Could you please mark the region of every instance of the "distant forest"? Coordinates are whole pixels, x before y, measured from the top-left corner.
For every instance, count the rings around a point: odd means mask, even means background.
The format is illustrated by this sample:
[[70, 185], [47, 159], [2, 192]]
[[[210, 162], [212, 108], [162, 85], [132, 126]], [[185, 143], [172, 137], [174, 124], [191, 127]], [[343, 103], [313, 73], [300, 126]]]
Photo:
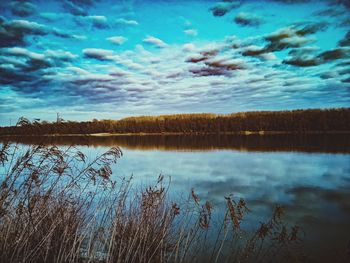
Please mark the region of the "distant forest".
[[37, 135], [60, 134], [83, 134], [106, 133], [124, 134], [133, 133], [159, 133], [170, 134], [168, 133], [201, 134], [263, 132], [271, 133], [275, 132], [288, 133], [331, 132], [346, 132], [350, 131], [350, 108], [341, 108], [337, 109], [320, 109], [304, 110], [282, 111], [268, 111], [246, 112], [221, 115], [213, 114], [184, 114], [153, 116], [130, 117], [119, 120], [96, 120], [85, 122], [64, 121], [60, 119], [52, 123], [45, 121], [36, 120], [32, 122], [25, 118], [20, 118], [16, 126], [4, 127], [0, 127], [0, 135]]

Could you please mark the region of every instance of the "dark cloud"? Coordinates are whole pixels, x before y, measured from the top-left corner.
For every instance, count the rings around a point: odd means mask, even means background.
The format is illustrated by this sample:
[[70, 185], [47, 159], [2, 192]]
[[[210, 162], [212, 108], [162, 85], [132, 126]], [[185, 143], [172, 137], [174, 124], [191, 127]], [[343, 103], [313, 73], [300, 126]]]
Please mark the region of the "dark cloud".
[[192, 56], [186, 59], [186, 62], [193, 63], [201, 65], [192, 69], [188, 70], [193, 74], [197, 76], [229, 76], [231, 75], [230, 71], [240, 70], [241, 69], [245, 69], [243, 62], [239, 60], [234, 60], [230, 57], [222, 57], [218, 56], [220, 50], [216, 48], [210, 48], [212, 49], [202, 51], [198, 54]]
[[348, 0], [333, 0], [334, 4], [338, 5], [340, 4], [347, 8], [350, 8], [350, 1]]
[[236, 23], [243, 26], [259, 26], [261, 23], [262, 25], [263, 20], [259, 17], [253, 14], [248, 13], [244, 13], [242, 12], [238, 14], [237, 14], [235, 18], [234, 19], [235, 23]]
[[203, 66], [198, 67], [190, 69], [189, 71], [196, 76], [200, 77], [201, 76], [231, 76], [231, 71], [245, 69], [243, 62], [226, 58], [210, 58], [212, 59], [207, 59], [203, 61]]
[[225, 0], [227, 1], [224, 1], [217, 3], [218, 4], [210, 9], [210, 10], [214, 16], [223, 16], [232, 10], [241, 6], [241, 1], [229, 0]]
[[346, 67], [350, 66], [350, 60], [346, 61], [344, 61], [337, 64], [336, 66], [342, 67]]
[[320, 48], [317, 46], [307, 46], [305, 47], [293, 49], [288, 52], [289, 55], [294, 56], [307, 56], [313, 54], [315, 54]]
[[206, 65], [211, 68], [215, 68], [220, 69], [226, 71], [242, 69], [244, 69], [243, 63], [240, 61], [236, 61], [225, 58], [217, 58], [215, 59], [207, 60], [203, 63]]
[[[0, 49], [0, 83], [6, 85], [10, 84], [17, 90], [24, 92], [39, 89], [37, 85], [50, 82], [42, 75], [49, 75], [53, 73], [55, 74], [55, 70], [49, 72], [48, 70], [52, 68], [63, 66], [67, 63], [72, 61], [77, 57], [71, 53], [60, 50], [48, 50], [43, 54], [35, 53], [23, 48], [6, 48]], [[29, 87], [22, 91], [23, 87]]]
[[330, 8], [326, 9], [319, 11], [315, 13], [314, 14], [314, 15], [319, 16], [324, 16], [337, 17], [342, 15], [346, 13], [344, 10], [340, 10], [333, 8]]
[[220, 69], [221, 68], [205, 67], [202, 67], [198, 68], [193, 68], [189, 70], [192, 74], [198, 77], [209, 76], [228, 76], [230, 75], [228, 71]]
[[342, 20], [340, 24], [339, 25], [343, 27], [349, 27], [350, 25], [350, 18], [349, 18]]
[[99, 60], [103, 61], [112, 60], [111, 56], [113, 56], [113, 51], [111, 50], [100, 49], [94, 48], [88, 48], [83, 50], [83, 53], [86, 58], [90, 58]]
[[76, 16], [88, 16], [88, 11], [87, 13], [88, 8], [92, 6], [97, 2], [99, 1], [95, 0], [65, 0], [61, 3], [63, 4], [63, 8], [70, 13]]
[[215, 56], [219, 53], [219, 50], [217, 49], [209, 49], [211, 50], [207, 50], [203, 51], [196, 55], [192, 55], [192, 56], [186, 59], [186, 62], [195, 63], [201, 62], [209, 59]]
[[287, 64], [295, 66], [304, 67], [308, 67], [317, 66], [324, 63], [330, 62], [341, 59], [348, 58], [350, 57], [350, 49], [340, 48], [336, 49], [323, 52], [317, 55], [314, 55], [313, 52], [315, 50], [309, 49], [294, 50], [290, 52], [289, 53], [290, 57], [284, 60], [283, 61], [284, 64]]
[[90, 16], [91, 22], [92, 20], [92, 25], [96, 28], [100, 29], [104, 29], [109, 28], [109, 25], [106, 17], [104, 16]]
[[317, 47], [306, 47], [302, 48], [293, 49], [287, 54], [289, 54], [289, 58], [283, 60], [282, 64], [287, 64], [295, 66], [304, 67], [310, 67], [319, 65], [322, 63], [322, 59], [318, 58], [315, 53], [319, 48]]
[[339, 41], [338, 45], [342, 47], [349, 46], [350, 46], [350, 32], [349, 30], [343, 39]]
[[[268, 42], [264, 47], [252, 46], [245, 47], [242, 51], [242, 56], [251, 56], [260, 57], [264, 54], [293, 48], [294, 49], [299, 49], [315, 41], [315, 39], [307, 36], [313, 34], [319, 31], [323, 31], [327, 28], [327, 24], [322, 22], [318, 23], [301, 23], [284, 28], [265, 36], [264, 39]], [[317, 65], [317, 61], [310, 59], [300, 59], [301, 55], [298, 55], [298, 59], [288, 59], [283, 62], [287, 64], [308, 66]]]
[[186, 62], [195, 63], [197, 63], [208, 59], [209, 58], [201, 55], [199, 56], [193, 56], [186, 59]]
[[77, 5], [90, 6], [93, 4], [94, 4], [95, 1], [93, 0], [68, 0], [71, 2]]
[[291, 65], [301, 67], [309, 67], [316, 66], [321, 64], [321, 60], [316, 58], [310, 58], [298, 57], [294, 57], [296, 58], [284, 59], [282, 63]]
[[35, 22], [31, 22], [24, 20], [18, 20], [6, 21], [6, 19], [0, 16], [0, 47], [7, 47], [21, 45], [26, 45], [25, 37], [28, 35], [44, 35], [48, 34], [47, 29], [43, 26]]
[[272, 1], [280, 2], [288, 4], [292, 4], [305, 3], [310, 2], [310, 0], [274, 0]]
[[302, 27], [300, 28], [297, 27], [296, 34], [299, 35], [303, 36], [311, 34], [315, 34], [317, 32], [321, 31], [325, 31], [328, 27], [328, 23], [324, 22], [320, 22], [316, 23], [308, 23], [310, 24], [300, 23], [302, 24], [298, 25]]
[[44, 36], [50, 34], [56, 35], [56, 36], [64, 38], [76, 38], [77, 36], [69, 34], [55, 28], [48, 27], [38, 23], [25, 20], [16, 20], [8, 21], [3, 17], [0, 16], [0, 47], [6, 47], [23, 46], [27, 44], [26, 37], [31, 36]]
[[323, 52], [318, 55], [313, 55], [311, 50], [309, 54], [307, 50], [301, 51], [293, 50], [293, 52], [290, 52], [291, 57], [287, 59], [283, 60], [283, 63], [295, 66], [304, 67], [310, 67], [319, 65], [325, 63], [330, 62], [341, 59], [349, 58], [350, 56], [350, 49], [344, 48], [340, 48], [336, 49]]
[[32, 15], [36, 13], [36, 6], [33, 4], [29, 2], [19, 1], [15, 1], [11, 3], [11, 10], [12, 14], [22, 17], [24, 17]]
[[346, 74], [350, 75], [350, 67], [348, 68], [342, 69], [338, 71], [339, 75], [348, 75]]
[[320, 54], [318, 57], [319, 58], [323, 61], [326, 62], [332, 61], [340, 59], [349, 58], [350, 56], [350, 49], [340, 48], [337, 49], [326, 51]]
[[277, 43], [289, 38], [297, 36], [299, 37], [303, 37], [307, 35], [313, 34], [319, 31], [324, 31], [328, 26], [328, 24], [324, 22], [321, 22], [317, 23], [301, 23], [285, 28], [266, 36], [265, 37], [266, 40], [271, 42], [272, 43]]
[[254, 46], [250, 46], [246, 48], [242, 51], [242, 55], [245, 56], [258, 56], [260, 55], [269, 52], [263, 47]]
[[324, 72], [319, 75], [321, 79], [329, 79], [337, 77], [338, 74], [336, 72], [332, 71], [326, 71], [328, 72]]
[[70, 13], [77, 16], [87, 16], [88, 14], [86, 10], [82, 7], [77, 5], [70, 1], [65, 0], [65, 1], [62, 2], [63, 8]]
[[346, 83], [350, 83], [350, 76], [349, 78], [343, 79], [342, 78], [341, 82]]

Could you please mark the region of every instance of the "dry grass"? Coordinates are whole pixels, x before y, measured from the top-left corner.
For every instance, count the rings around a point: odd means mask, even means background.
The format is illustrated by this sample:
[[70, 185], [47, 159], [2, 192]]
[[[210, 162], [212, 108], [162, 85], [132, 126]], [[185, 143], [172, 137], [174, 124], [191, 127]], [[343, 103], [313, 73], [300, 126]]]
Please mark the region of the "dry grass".
[[119, 148], [113, 148], [92, 160], [88, 160], [87, 156], [73, 147], [60, 148], [44, 146], [34, 146], [24, 150], [16, 145], [2, 144], [0, 150], [0, 181], [1, 185], [0, 204], [0, 262], [154, 262], [263, 262], [269, 258], [301, 260], [296, 247], [300, 242], [298, 226], [289, 227], [282, 222], [283, 208], [277, 206], [270, 220], [260, 225], [255, 233], [245, 232], [242, 228], [242, 223], [250, 211], [243, 199], [236, 201], [230, 196], [226, 198], [226, 209], [223, 213], [217, 212], [214, 220], [215, 209], [209, 201], [201, 201], [193, 189], [182, 205], [169, 200], [168, 192], [170, 184], [160, 175], [155, 185], [136, 191], [131, 184], [132, 178], [116, 182], [111, 179], [112, 170], [110, 165], [123, 155]]

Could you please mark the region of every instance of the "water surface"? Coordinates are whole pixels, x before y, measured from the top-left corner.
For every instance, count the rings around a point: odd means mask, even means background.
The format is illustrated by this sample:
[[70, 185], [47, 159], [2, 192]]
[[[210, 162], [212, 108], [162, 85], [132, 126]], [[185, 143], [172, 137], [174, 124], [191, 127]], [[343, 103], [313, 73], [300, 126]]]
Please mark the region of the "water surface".
[[188, 195], [193, 187], [202, 199], [212, 201], [218, 210], [223, 209], [224, 197], [230, 194], [238, 198], [243, 197], [252, 211], [251, 216], [247, 218], [247, 225], [257, 226], [260, 221], [266, 220], [275, 204], [282, 204], [286, 209], [286, 223], [295, 223], [302, 226], [305, 252], [317, 261], [339, 260], [341, 262], [349, 257], [350, 223], [350, 138], [346, 133], [335, 135], [277, 135], [261, 136], [257, 135], [243, 136], [226, 135], [222, 136], [213, 135], [189, 136], [123, 136], [101, 137], [74, 136], [56, 137], [11, 137], [10, 140], [25, 144], [35, 144], [74, 145], [91, 157], [105, 151], [111, 146], [120, 146], [124, 155], [113, 168], [115, 177], [120, 177], [134, 175], [135, 184], [143, 184], [154, 183], [159, 173], [171, 177], [171, 197], [180, 198]]

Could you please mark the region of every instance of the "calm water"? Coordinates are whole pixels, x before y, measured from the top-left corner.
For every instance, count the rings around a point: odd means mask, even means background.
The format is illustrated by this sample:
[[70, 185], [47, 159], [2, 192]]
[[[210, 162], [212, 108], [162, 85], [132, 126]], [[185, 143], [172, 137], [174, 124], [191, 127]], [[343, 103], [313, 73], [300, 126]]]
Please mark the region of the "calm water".
[[267, 218], [275, 204], [282, 204], [286, 209], [286, 220], [291, 223], [295, 223], [303, 227], [305, 233], [304, 240], [307, 253], [318, 261], [332, 261], [349, 259], [350, 241], [350, 136], [346, 134], [339, 135], [324, 135], [292, 136], [288, 135], [260, 136], [129, 136], [103, 137], [24, 137], [10, 139], [25, 144], [36, 144], [41, 143], [61, 145], [75, 144], [84, 152], [91, 156], [104, 152], [111, 146], [120, 146], [124, 154], [114, 168], [114, 176], [127, 176], [134, 175], [135, 183], [154, 183], [159, 173], [171, 177], [171, 195], [175, 198], [189, 195], [192, 186], [201, 198], [217, 204], [219, 211], [225, 195], [232, 194], [237, 198], [242, 197], [246, 199], [248, 206], [253, 212], [249, 218], [247, 224], [255, 225]]

